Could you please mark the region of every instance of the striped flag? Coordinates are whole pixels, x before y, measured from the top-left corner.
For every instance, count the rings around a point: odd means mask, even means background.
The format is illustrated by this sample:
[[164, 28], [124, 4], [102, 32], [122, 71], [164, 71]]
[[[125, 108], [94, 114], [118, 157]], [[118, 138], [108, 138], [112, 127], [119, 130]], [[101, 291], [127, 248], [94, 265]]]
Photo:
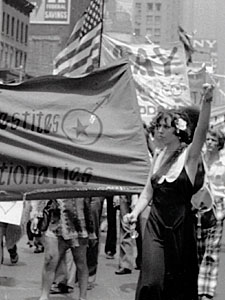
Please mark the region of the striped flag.
[[186, 60], [187, 66], [190, 63], [192, 63], [192, 55], [195, 51], [195, 50], [192, 44], [191, 36], [189, 36], [185, 30], [180, 26], [178, 26], [178, 35], [180, 40], [183, 44], [186, 54]]
[[99, 67], [100, 53], [100, 48], [102, 29], [103, 18], [102, 15], [102, 0], [91, 0], [90, 4], [83, 15], [76, 24], [64, 49], [58, 54], [53, 63], [54, 67], [53, 72], [54, 75], [63, 75], [69, 77], [91, 72], [97, 67]]

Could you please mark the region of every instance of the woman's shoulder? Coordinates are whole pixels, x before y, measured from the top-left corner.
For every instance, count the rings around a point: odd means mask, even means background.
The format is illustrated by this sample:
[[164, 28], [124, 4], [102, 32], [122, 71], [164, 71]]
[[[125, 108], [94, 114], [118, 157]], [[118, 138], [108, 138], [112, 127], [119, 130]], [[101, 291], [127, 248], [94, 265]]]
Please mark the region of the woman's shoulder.
[[172, 182], [176, 180], [179, 176], [184, 168], [186, 159], [187, 151], [189, 150], [185, 146], [181, 148], [177, 158], [173, 164], [171, 166], [169, 170], [166, 175], [163, 175], [160, 179], [158, 183], [162, 183], [165, 179], [168, 182]]

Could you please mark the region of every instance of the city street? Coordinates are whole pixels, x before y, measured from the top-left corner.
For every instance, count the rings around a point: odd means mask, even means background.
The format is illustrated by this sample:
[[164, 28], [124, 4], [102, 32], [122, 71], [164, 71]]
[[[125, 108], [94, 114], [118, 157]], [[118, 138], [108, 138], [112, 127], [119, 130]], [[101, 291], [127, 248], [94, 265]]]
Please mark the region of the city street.
[[[40, 295], [41, 273], [43, 262], [43, 254], [34, 254], [32, 248], [28, 247], [25, 235], [18, 244], [19, 262], [15, 265], [11, 264], [7, 251], [5, 251], [5, 258], [0, 275], [0, 300], [37, 300]], [[99, 261], [99, 269], [98, 269], [96, 285], [94, 289], [88, 292], [88, 300], [101, 300], [105, 299], [110, 300], [129, 300], [134, 299], [135, 288], [139, 271], [135, 270], [129, 275], [115, 275], [115, 271], [117, 268], [118, 258], [117, 254], [115, 259], [106, 259], [104, 255], [104, 247], [105, 235], [104, 231], [102, 234]], [[76, 286], [73, 293], [61, 295], [51, 295], [51, 300], [61, 300], [65, 299], [70, 300], [78, 300], [78, 289]]]
[[[0, 300], [37, 300], [40, 293], [41, 272], [43, 261], [43, 254], [34, 254], [32, 248], [28, 248], [26, 237], [24, 236], [18, 245], [20, 258], [18, 264], [12, 266], [9, 259], [8, 253], [5, 252], [5, 257], [4, 264], [2, 267], [0, 277]], [[136, 284], [138, 276], [138, 271], [134, 270], [132, 274], [119, 276], [114, 273], [117, 267], [118, 257], [118, 253], [113, 261], [105, 258], [104, 253], [105, 232], [102, 233], [97, 281], [94, 289], [88, 292], [88, 300], [133, 300], [134, 298]], [[225, 294], [224, 280], [225, 276], [225, 238], [224, 236], [221, 254], [219, 281], [217, 290], [217, 294], [214, 300], [225, 300]], [[61, 295], [51, 295], [50, 299], [55, 300], [78, 300], [78, 289], [76, 286], [73, 293]]]

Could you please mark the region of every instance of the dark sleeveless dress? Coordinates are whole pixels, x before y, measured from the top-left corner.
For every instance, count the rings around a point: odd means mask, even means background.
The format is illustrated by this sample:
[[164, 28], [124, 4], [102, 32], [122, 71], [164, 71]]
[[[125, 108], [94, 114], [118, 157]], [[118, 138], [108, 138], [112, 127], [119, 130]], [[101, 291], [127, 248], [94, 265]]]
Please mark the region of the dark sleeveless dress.
[[152, 180], [153, 194], [153, 202], [150, 214], [147, 222], [143, 241], [142, 266], [136, 292], [136, 300], [198, 300], [197, 289], [197, 279], [198, 273], [197, 250], [193, 215], [191, 211], [191, 199], [193, 192], [193, 186], [188, 177], [184, 167], [180, 174], [176, 180], [168, 183], [165, 179], [160, 185]]

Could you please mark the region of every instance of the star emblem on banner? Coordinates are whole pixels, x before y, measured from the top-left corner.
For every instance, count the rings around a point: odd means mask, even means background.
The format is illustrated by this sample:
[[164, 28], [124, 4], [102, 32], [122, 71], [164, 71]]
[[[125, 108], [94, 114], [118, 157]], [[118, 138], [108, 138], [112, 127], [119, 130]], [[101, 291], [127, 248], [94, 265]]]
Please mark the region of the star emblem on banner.
[[103, 127], [100, 118], [94, 113], [84, 109], [70, 109], [64, 116], [62, 123], [62, 129], [66, 137], [72, 142], [76, 144], [89, 145], [96, 143], [102, 135], [102, 131]]
[[88, 135], [86, 131], [86, 127], [87, 129], [88, 125], [83, 125], [79, 118], [77, 118], [77, 126], [71, 128], [74, 128], [76, 131], [76, 136], [78, 139], [81, 134], [83, 135], [87, 135], [86, 136]]

